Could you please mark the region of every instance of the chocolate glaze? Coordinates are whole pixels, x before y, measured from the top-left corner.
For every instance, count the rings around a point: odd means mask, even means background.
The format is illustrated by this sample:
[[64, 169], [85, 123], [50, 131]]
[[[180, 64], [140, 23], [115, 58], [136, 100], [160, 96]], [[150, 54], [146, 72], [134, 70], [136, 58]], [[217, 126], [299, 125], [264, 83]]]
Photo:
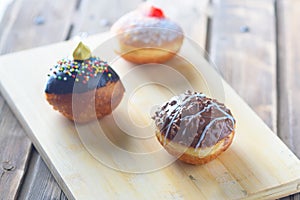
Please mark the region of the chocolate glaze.
[[96, 57], [92, 57], [82, 61], [79, 60], [63, 59], [57, 62], [57, 64], [51, 70], [51, 74], [47, 75], [49, 76], [45, 91], [46, 93], [59, 94], [80, 93], [92, 90], [97, 88], [106, 86], [107, 83], [112, 82], [117, 82], [119, 79], [119, 77], [115, 71], [105, 62]]
[[161, 133], [163, 137], [183, 145], [196, 148], [206, 147], [210, 147], [230, 134], [234, 129], [235, 125], [235, 121], [229, 109], [228, 109], [222, 104], [213, 99], [207, 97], [201, 93], [187, 91], [186, 93], [174, 97], [168, 102], [163, 105], [155, 114], [153, 118], [157, 127]]

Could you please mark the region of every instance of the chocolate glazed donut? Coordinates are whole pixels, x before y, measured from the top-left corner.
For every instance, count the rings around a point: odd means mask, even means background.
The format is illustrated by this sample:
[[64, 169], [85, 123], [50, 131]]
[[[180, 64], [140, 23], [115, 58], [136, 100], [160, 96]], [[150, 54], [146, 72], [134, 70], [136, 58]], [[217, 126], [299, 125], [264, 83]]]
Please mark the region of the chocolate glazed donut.
[[[47, 101], [52, 105], [54, 109], [60, 112], [69, 119], [81, 123], [90, 121], [96, 118], [100, 118], [111, 113], [114, 108], [120, 103], [124, 92], [124, 88], [117, 74], [108, 64], [97, 57], [91, 56], [89, 48], [80, 43], [73, 53], [74, 59], [66, 58], [58, 61], [54, 67], [50, 69], [49, 79], [46, 85], [45, 92]], [[76, 112], [73, 112], [73, 106], [76, 106]]]
[[79, 83], [76, 86], [76, 93], [81, 93], [89, 91], [98, 88], [105, 87], [109, 82], [114, 83], [119, 81], [119, 77], [113, 69], [105, 62], [96, 57], [89, 57], [91, 58], [82, 61], [80, 60], [73, 60], [66, 58], [58, 61], [54, 68], [51, 68], [52, 73], [48, 75], [49, 77], [46, 87], [45, 92], [49, 94], [66, 94], [73, 93], [74, 85], [75, 83]]
[[192, 164], [204, 164], [214, 159], [229, 147], [232, 141], [234, 135], [235, 121], [230, 110], [216, 100], [207, 97], [201, 93], [187, 91], [186, 93], [174, 97], [160, 108], [155, 114], [153, 118], [157, 127], [156, 134], [159, 141], [169, 153], [175, 156], [178, 156], [180, 160]]

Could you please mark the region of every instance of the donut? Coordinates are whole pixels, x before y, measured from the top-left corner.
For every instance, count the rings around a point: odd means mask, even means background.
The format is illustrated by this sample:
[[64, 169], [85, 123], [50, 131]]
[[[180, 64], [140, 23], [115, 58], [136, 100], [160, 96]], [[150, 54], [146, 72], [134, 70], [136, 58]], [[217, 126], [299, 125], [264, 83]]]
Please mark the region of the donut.
[[178, 157], [178, 159], [186, 163], [193, 164], [204, 164], [211, 161], [216, 158], [229, 147], [232, 142], [234, 135], [236, 122], [230, 111], [224, 104], [220, 103], [215, 99], [209, 98], [202, 93], [188, 91], [172, 98], [156, 111], [153, 117], [156, 127], [156, 136], [161, 145], [172, 155]]
[[116, 36], [117, 40], [117, 44], [115, 48], [115, 52], [120, 55], [126, 60], [137, 64], [152, 63], [163, 63], [170, 59], [178, 52], [182, 45], [183, 39], [183, 32], [180, 26], [165, 16], [161, 9], [146, 4], [123, 16], [113, 24], [111, 30]]
[[114, 108], [119, 104], [123, 96], [124, 88], [117, 73], [104, 61], [97, 57], [91, 55], [89, 48], [80, 42], [73, 54], [73, 58], [64, 58], [58, 61], [50, 70], [45, 90], [46, 99], [53, 108], [63, 114], [67, 118], [76, 122], [83, 123], [88, 122], [94, 119], [103, 117], [111, 113]]

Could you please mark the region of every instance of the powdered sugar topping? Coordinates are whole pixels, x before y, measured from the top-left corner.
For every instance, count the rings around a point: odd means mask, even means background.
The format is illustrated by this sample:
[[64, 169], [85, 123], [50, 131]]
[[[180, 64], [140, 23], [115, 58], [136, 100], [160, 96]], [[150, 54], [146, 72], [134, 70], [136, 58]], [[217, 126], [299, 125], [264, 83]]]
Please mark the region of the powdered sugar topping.
[[158, 47], [162, 46], [166, 42], [171, 42], [183, 37], [183, 32], [181, 28], [174, 22], [167, 18], [158, 18], [146, 16], [141, 13], [137, 11], [134, 11], [127, 14], [122, 17], [113, 25], [112, 30], [119, 35], [127, 45], [139, 46], [141, 45], [151, 47]]

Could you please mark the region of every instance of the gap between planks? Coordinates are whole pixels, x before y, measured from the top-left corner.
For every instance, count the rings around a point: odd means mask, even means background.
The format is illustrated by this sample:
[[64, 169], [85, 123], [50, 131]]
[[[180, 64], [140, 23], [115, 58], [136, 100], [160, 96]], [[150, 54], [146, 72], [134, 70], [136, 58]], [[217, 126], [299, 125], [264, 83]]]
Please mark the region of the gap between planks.
[[300, 49], [300, 38], [298, 33], [300, 26], [299, 20], [294, 20], [300, 18], [300, 2], [293, 0], [288, 1], [284, 0], [277, 0], [276, 4], [278, 12], [278, 46], [279, 50], [278, 55], [278, 82], [279, 86], [278, 88], [280, 93], [279, 98], [279, 113], [278, 117], [279, 125], [279, 135], [281, 138], [298, 157], [300, 157], [300, 146], [299, 148], [300, 138], [299, 134], [300, 130], [300, 108], [298, 104], [300, 100], [300, 89], [299, 78], [300, 68], [299, 66], [300, 62], [298, 58]]
[[[224, 1], [212, 1], [213, 7], [213, 15], [210, 26], [211, 32], [209, 39], [209, 47], [211, 59], [219, 68], [224, 78], [266, 123], [274, 132], [277, 132], [276, 117], [277, 117], [276, 80], [276, 40], [274, 0], [258, 1], [246, 1], [226, 0]], [[267, 27], [262, 24], [269, 24]]]
[[23, 184], [22, 190], [20, 192], [18, 198], [23, 199], [57, 199], [59, 196], [59, 199], [67, 199], [62, 191], [57, 185], [56, 180], [55, 182], [54, 178], [47, 167], [41, 157], [33, 147], [33, 150], [30, 161], [28, 169], [27, 168], [26, 178]]
[[[36, 1], [31, 1], [15, 0], [8, 8], [1, 23], [0, 34], [0, 53], [2, 54], [16, 51], [41, 45], [60, 41], [65, 38], [65, 29], [59, 29], [55, 34], [51, 34], [51, 28], [55, 27], [55, 23], [59, 22], [58, 25], [61, 25], [61, 19], [58, 15], [55, 6], [49, 6], [46, 1], [41, 1], [36, 4]], [[37, 155], [36, 151], [32, 147], [30, 140], [26, 136], [24, 130], [20, 125], [16, 118], [11, 112], [7, 104], [5, 102], [0, 117], [1, 136], [0, 143], [3, 140], [5, 147], [0, 153], [0, 163], [8, 161], [13, 165], [13, 169], [0, 172], [3, 174], [0, 179], [0, 199], [16, 199], [19, 194], [23, 192], [24, 180], [28, 185], [28, 176], [31, 176], [26, 172], [28, 166], [36, 165], [36, 171], [29, 171], [33, 173], [43, 172], [45, 173], [39, 173], [38, 180], [48, 180], [47, 176], [52, 176], [47, 168], [43, 165], [38, 163], [42, 162], [40, 156], [37, 163], [30, 159], [32, 154]], [[49, 184], [45, 192], [61, 190], [55, 181], [53, 184]], [[44, 24], [38, 25], [34, 24], [34, 17], [38, 16], [43, 17], [45, 21]], [[31, 191], [27, 190], [28, 195], [38, 195], [37, 190]], [[45, 6], [48, 6], [48, 12], [41, 12]], [[66, 16], [65, 24], [67, 28], [69, 19], [67, 15]], [[72, 7], [72, 1], [65, 1], [66, 4]], [[32, 183], [38, 186], [39, 182], [35, 181]], [[47, 40], [43, 40], [40, 36], [47, 37]], [[49, 19], [53, 19], [53, 24], [51, 24]], [[65, 2], [61, 2], [57, 5], [61, 5]], [[29, 10], [31, 13], [27, 14]]]

